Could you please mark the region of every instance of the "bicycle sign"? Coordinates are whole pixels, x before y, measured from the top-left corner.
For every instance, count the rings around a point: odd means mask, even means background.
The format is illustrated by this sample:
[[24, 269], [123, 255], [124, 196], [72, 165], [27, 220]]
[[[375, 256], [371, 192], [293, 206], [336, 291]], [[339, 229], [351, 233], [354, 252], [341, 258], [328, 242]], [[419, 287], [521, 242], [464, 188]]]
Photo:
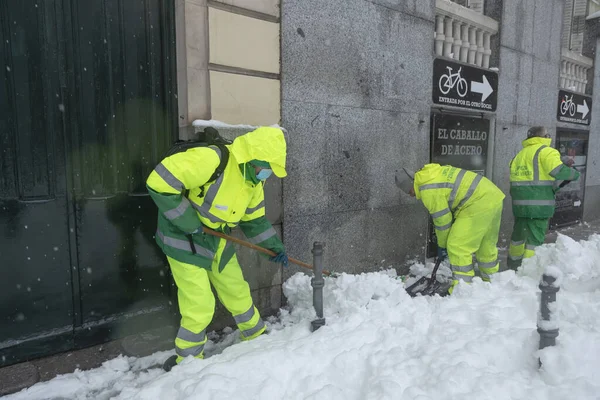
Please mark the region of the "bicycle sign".
[[574, 117], [576, 112], [576, 106], [574, 102], [572, 100], [574, 95], [571, 95], [570, 99], [568, 96], [569, 95], [565, 95], [565, 97], [561, 102], [560, 108], [562, 116], [563, 115], [564, 115], [568, 112], [571, 117]]
[[494, 71], [478, 68], [474, 66], [459, 63], [443, 58], [435, 58], [434, 63], [432, 96], [434, 103], [444, 105], [478, 110], [495, 111], [497, 102], [498, 74]]
[[468, 85], [466, 80], [460, 76], [462, 68], [461, 66], [456, 73], [452, 74], [452, 67], [447, 66], [448, 73], [441, 76], [439, 80], [439, 87], [440, 91], [444, 94], [449, 94], [450, 90], [457, 86], [457, 92], [460, 97], [466, 96], [468, 89]]
[[563, 90], [559, 90], [557, 117], [558, 121], [586, 125], [590, 124], [591, 117], [592, 101], [591, 97], [580, 94], [570, 92]]

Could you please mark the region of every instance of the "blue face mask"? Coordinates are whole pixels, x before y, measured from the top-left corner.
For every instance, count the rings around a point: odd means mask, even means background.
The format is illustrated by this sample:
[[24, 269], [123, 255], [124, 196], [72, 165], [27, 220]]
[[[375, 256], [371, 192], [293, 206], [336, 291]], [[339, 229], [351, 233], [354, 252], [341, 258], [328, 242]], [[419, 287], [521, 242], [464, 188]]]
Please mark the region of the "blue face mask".
[[259, 180], [263, 181], [267, 179], [272, 174], [272, 170], [270, 169], [261, 169], [257, 175], [256, 173], [256, 178]]

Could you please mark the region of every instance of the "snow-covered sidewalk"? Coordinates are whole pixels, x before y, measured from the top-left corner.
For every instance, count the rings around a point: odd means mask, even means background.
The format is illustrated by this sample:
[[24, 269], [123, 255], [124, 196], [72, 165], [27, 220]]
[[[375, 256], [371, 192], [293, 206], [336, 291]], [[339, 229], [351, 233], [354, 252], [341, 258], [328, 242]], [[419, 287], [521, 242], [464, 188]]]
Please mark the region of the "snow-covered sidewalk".
[[[496, 275], [491, 285], [476, 278], [472, 286], [460, 284], [451, 297], [410, 298], [393, 271], [327, 278], [325, 289], [325, 316], [328, 324], [312, 334], [309, 322], [315, 318], [309, 275], [296, 274], [285, 283], [284, 289], [292, 311], [282, 310], [280, 318], [270, 322], [271, 334], [240, 344], [234, 331], [221, 342], [208, 346], [206, 360], [186, 360], [167, 374], [158, 368], [144, 369], [172, 353], [162, 352], [143, 358], [118, 357], [93, 370], [64, 375], [9, 396], [5, 400], [28, 399], [372, 399], [458, 400], [507, 399], [579, 400], [600, 399], [600, 236], [594, 235], [587, 241], [576, 242], [561, 234], [556, 243], [540, 247], [535, 258], [526, 260], [518, 273], [507, 271]], [[562, 287], [558, 294], [560, 334], [555, 347], [537, 351], [539, 338], [536, 329], [540, 275], [547, 266], [555, 266], [563, 272]], [[544, 366], [538, 370], [538, 356]]]

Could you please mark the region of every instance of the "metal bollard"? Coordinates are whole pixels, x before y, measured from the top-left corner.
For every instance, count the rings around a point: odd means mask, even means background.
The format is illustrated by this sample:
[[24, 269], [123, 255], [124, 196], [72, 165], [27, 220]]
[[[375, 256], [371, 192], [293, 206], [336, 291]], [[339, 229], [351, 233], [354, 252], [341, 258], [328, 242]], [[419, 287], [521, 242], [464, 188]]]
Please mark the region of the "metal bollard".
[[324, 243], [318, 242], [314, 242], [312, 251], [313, 255], [313, 260], [314, 276], [311, 280], [311, 285], [313, 288], [313, 307], [314, 307], [318, 318], [311, 322], [311, 327], [313, 332], [315, 331], [325, 324], [325, 319], [323, 316], [323, 293], [324, 281], [322, 272], [323, 270], [322, 258], [323, 254]]
[[[543, 274], [539, 287], [541, 289], [540, 306], [540, 314], [538, 320], [538, 325], [537, 330], [540, 336], [539, 349], [543, 349], [549, 346], [554, 346], [556, 343], [556, 338], [559, 334], [559, 327], [547, 326], [551, 324], [550, 311], [550, 303], [556, 303], [556, 293], [560, 290], [559, 286], [555, 284], [556, 280], [554, 276]], [[541, 360], [539, 360], [539, 366], [541, 366]]]

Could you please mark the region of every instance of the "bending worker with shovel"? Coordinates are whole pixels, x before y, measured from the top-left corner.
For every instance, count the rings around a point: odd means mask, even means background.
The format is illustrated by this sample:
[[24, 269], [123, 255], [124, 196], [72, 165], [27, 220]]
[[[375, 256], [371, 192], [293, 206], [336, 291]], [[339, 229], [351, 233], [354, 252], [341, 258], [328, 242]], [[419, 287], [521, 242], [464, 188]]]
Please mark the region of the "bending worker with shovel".
[[438, 247], [438, 259], [444, 259], [448, 254], [453, 276], [453, 282], [449, 294], [460, 279], [470, 284], [474, 276], [472, 253], [476, 255], [479, 270], [484, 281], [489, 281], [491, 275], [498, 272], [499, 267], [497, 246], [504, 195], [490, 180], [476, 173], [448, 165], [427, 164], [415, 173], [404, 169], [396, 175], [396, 184], [406, 193], [421, 200], [433, 219]]
[[265, 216], [263, 183], [272, 172], [279, 178], [286, 177], [286, 142], [281, 128], [261, 127], [235, 139], [231, 145], [199, 146], [168, 156], [156, 167], [147, 180], [148, 191], [159, 209], [156, 241], [167, 257], [178, 291], [178, 299], [181, 316], [181, 324], [175, 341], [176, 353], [165, 362], [164, 368], [168, 371], [187, 356], [202, 358], [207, 337], [205, 331], [214, 316], [215, 301], [211, 288], [212, 283], [220, 300], [233, 316], [244, 340], [254, 339], [265, 331], [265, 325], [251, 297], [249, 286], [244, 278], [232, 244], [228, 241], [203, 233], [205, 227], [227, 234], [238, 225], [251, 242], [276, 253], [270, 260], [287, 266], [288, 260], [283, 244]]

